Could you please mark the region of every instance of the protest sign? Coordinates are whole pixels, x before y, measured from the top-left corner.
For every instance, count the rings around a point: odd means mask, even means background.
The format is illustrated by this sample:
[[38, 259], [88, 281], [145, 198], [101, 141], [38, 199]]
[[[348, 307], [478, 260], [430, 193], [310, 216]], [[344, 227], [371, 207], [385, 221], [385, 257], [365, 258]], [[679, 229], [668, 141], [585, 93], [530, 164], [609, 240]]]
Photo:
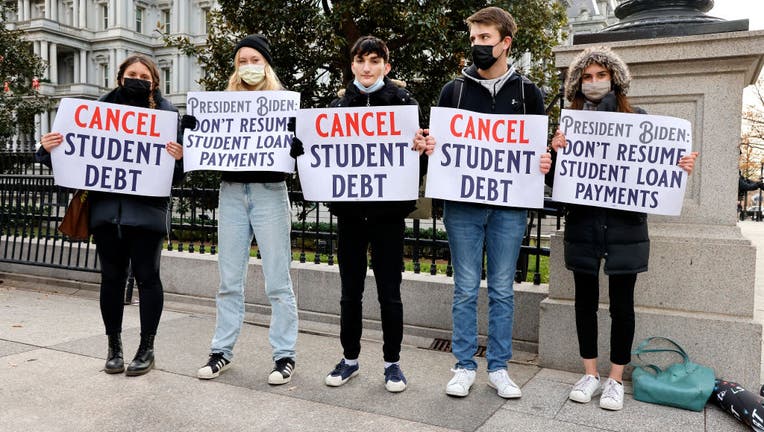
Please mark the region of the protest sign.
[[495, 115], [442, 107], [432, 107], [429, 128], [436, 141], [435, 151], [429, 156], [428, 175], [425, 196], [433, 198], [505, 206], [533, 208], [543, 207], [544, 176], [539, 169], [541, 155], [546, 152], [547, 128], [547, 117], [539, 115]]
[[68, 98], [62, 98], [51, 130], [63, 134], [63, 143], [52, 150], [51, 154], [55, 184], [71, 188], [150, 196], [170, 196], [175, 161], [165, 150], [166, 142], [177, 140], [178, 117], [176, 112], [149, 109], [123, 105]]
[[300, 94], [292, 91], [223, 91], [219, 92], [188, 92], [187, 105], [188, 114], [197, 117], [198, 123], [195, 129], [186, 131], [184, 138], [184, 170], [241, 171], [271, 171], [291, 173], [295, 171], [295, 161], [289, 155], [293, 134], [287, 130], [287, 124], [290, 117], [294, 117], [299, 109]]
[[397, 106], [315, 109], [301, 110], [297, 122], [297, 135], [304, 144], [305, 154], [297, 158], [301, 186], [306, 200], [317, 201], [388, 201], [415, 200], [418, 196], [419, 174], [419, 153], [411, 150], [413, 138], [418, 127], [418, 107], [413, 105]]
[[576, 110], [562, 110], [559, 129], [565, 134], [567, 146], [558, 153], [555, 170], [553, 197], [554, 201], [665, 215], [679, 215], [682, 207], [688, 174], [676, 165], [682, 157], [691, 151], [692, 136], [690, 121], [663, 116]]

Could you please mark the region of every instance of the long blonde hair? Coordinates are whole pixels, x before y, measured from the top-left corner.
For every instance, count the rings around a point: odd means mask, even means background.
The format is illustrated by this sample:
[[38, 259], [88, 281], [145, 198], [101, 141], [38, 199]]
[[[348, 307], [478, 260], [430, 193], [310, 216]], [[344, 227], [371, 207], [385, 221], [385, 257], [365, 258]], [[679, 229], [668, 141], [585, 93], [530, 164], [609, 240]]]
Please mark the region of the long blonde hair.
[[235, 54], [234, 61], [234, 71], [230, 77], [226, 91], [271, 90], [282, 90], [283, 87], [275, 72], [267, 60], [263, 59], [265, 66], [265, 76], [262, 81], [253, 86], [246, 83], [241, 79], [238, 72], [239, 68], [239, 51]]

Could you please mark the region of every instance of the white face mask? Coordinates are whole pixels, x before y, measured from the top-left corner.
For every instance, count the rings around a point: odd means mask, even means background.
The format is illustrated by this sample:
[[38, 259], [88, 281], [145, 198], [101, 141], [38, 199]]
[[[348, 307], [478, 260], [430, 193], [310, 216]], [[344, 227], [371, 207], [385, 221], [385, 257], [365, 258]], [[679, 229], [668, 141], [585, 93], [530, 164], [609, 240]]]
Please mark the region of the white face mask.
[[353, 83], [360, 91], [366, 94], [372, 93], [378, 90], [384, 86], [384, 75], [379, 77], [377, 81], [369, 87], [365, 87], [358, 79], [354, 79]]
[[598, 102], [603, 99], [605, 95], [609, 93], [611, 89], [611, 81], [610, 80], [606, 81], [602, 81], [587, 83], [582, 83], [581, 91], [586, 98], [590, 101], [594, 102]]
[[261, 64], [248, 64], [239, 66], [238, 71], [239, 77], [246, 83], [250, 85], [256, 85], [264, 79], [265, 75], [265, 65]]

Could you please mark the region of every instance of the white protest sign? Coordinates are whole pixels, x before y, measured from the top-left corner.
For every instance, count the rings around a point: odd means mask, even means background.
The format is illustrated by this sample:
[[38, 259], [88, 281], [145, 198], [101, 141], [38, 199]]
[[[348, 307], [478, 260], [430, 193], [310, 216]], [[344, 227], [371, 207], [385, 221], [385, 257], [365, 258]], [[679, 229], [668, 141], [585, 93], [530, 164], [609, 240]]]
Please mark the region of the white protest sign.
[[543, 208], [544, 176], [539, 170], [540, 156], [546, 152], [547, 130], [547, 116], [537, 115], [501, 115], [485, 114], [453, 108], [432, 107], [430, 121], [430, 132], [436, 139], [435, 150], [429, 158], [427, 181], [425, 196], [433, 198], [514, 207]]
[[55, 184], [78, 189], [102, 191], [145, 196], [170, 196], [175, 161], [165, 150], [166, 142], [177, 140], [178, 117], [176, 112], [159, 110], [69, 98], [62, 98], [51, 130], [63, 134], [63, 143], [52, 150], [51, 154]]
[[691, 125], [687, 120], [664, 116], [576, 110], [562, 110], [559, 129], [566, 135], [567, 146], [558, 152], [555, 170], [553, 197], [554, 201], [665, 215], [679, 215], [682, 207], [688, 174], [676, 165], [682, 157], [690, 152], [692, 140]]
[[187, 96], [187, 113], [196, 117], [198, 121], [196, 129], [185, 131], [184, 142], [184, 170], [241, 171], [271, 171], [291, 173], [295, 171], [295, 161], [289, 154], [293, 133], [287, 130], [288, 118], [296, 116], [300, 102], [300, 94], [292, 91], [223, 91], [219, 92], [189, 92]]
[[301, 110], [297, 120], [297, 135], [304, 144], [305, 154], [296, 159], [304, 198], [311, 201], [396, 201], [417, 199], [419, 180], [419, 153], [411, 150], [413, 138], [418, 127], [418, 107], [414, 105], [396, 106], [314, 109]]

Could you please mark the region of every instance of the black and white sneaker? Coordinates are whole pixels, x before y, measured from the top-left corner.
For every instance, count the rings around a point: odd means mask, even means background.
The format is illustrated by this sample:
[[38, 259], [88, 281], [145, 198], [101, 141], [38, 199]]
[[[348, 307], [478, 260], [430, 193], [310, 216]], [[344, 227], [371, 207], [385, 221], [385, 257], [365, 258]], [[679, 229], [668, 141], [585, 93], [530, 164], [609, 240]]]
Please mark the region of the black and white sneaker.
[[275, 361], [274, 367], [268, 378], [268, 383], [272, 385], [281, 385], [290, 382], [295, 368], [295, 362], [292, 358], [286, 357]]
[[231, 363], [230, 361], [224, 358], [222, 353], [212, 353], [209, 357], [207, 364], [200, 368], [197, 373], [197, 377], [200, 379], [212, 379], [217, 377], [224, 371], [230, 367]]

